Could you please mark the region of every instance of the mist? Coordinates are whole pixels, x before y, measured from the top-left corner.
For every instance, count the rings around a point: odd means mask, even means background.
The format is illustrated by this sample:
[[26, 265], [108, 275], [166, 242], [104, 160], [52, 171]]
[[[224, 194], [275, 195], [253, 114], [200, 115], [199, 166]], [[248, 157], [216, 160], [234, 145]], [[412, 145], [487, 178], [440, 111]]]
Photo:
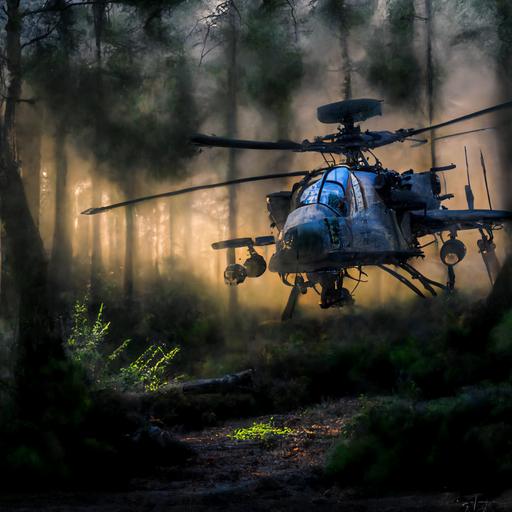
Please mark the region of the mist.
[[[225, 266], [246, 261], [248, 249], [214, 251], [213, 243], [240, 237], [278, 236], [267, 211], [267, 194], [291, 190], [298, 180], [282, 178], [209, 189], [155, 200], [129, 201], [190, 187], [290, 171], [307, 172], [333, 164], [332, 157], [311, 152], [261, 151], [200, 147], [191, 143], [194, 133], [211, 134], [235, 139], [311, 141], [337, 129], [317, 121], [316, 107], [359, 97], [382, 100], [382, 115], [361, 123], [361, 130], [394, 130], [426, 127], [512, 100], [512, 3], [500, 0], [150, 0], [3, 0], [0, 73], [0, 502], [7, 491], [7, 510], [51, 510], [64, 506], [107, 510], [174, 509], [285, 510], [355, 508], [375, 507], [401, 511], [413, 504], [435, 510], [501, 508], [478, 500], [510, 487], [512, 416], [512, 318], [510, 237], [506, 227], [495, 231], [500, 268], [491, 285], [473, 232], [459, 230], [468, 254], [455, 268], [456, 290], [423, 299], [376, 266], [364, 268], [365, 283], [343, 282], [357, 302], [321, 310], [343, 296], [338, 283], [301, 294], [292, 319], [280, 321], [291, 290], [270, 270], [235, 287], [224, 284]], [[476, 209], [490, 208], [479, 155], [485, 156], [492, 209], [510, 210], [512, 116], [504, 110], [424, 134], [426, 143], [398, 142], [374, 151], [383, 168], [401, 173], [455, 164], [457, 168], [440, 173], [444, 207], [467, 211], [465, 188], [469, 172]], [[424, 236], [425, 256], [410, 263], [437, 284], [450, 280], [436, 239]], [[268, 265], [275, 246], [257, 247]], [[90, 216], [90, 208], [124, 204]], [[467, 501], [462, 492], [479, 492]]]
[[[92, 294], [99, 303], [111, 291], [126, 295], [127, 278], [135, 301], [155, 293], [159, 282], [171, 287], [178, 273], [185, 287], [188, 279], [201, 283], [202, 290], [227, 314], [229, 291], [222, 279], [227, 254], [210, 249], [213, 242], [229, 238], [230, 195], [236, 194], [236, 237], [271, 235], [265, 200], [266, 193], [291, 188], [293, 180], [280, 180], [197, 193], [174, 199], [164, 199], [131, 207], [131, 218], [121, 208], [92, 218], [79, 213], [87, 208], [184, 187], [224, 180], [227, 174], [229, 151], [221, 148], [198, 151], [187, 142], [193, 132], [226, 134], [226, 7], [210, 2], [183, 2], [172, 8], [156, 11], [112, 5], [105, 11], [100, 32], [86, 8], [76, 9], [71, 18], [61, 20], [61, 28], [25, 53], [29, 72], [23, 84], [23, 96], [38, 96], [38, 108], [45, 114], [39, 135], [28, 134], [19, 147], [40, 136], [38, 224], [46, 253], [54, 258], [67, 248], [54, 246], [63, 239], [70, 247], [69, 279], [59, 292], [64, 300], [58, 304], [66, 310], [77, 296]], [[418, 1], [343, 2], [354, 23], [338, 25], [328, 18], [330, 3], [319, 1], [311, 3], [240, 2], [237, 21], [237, 137], [266, 140], [288, 138], [298, 141], [333, 130], [316, 120], [316, 106], [341, 99], [349, 77], [352, 96], [384, 99], [383, 116], [363, 123], [363, 128], [394, 129], [427, 125], [425, 4]], [[458, 37], [469, 29], [461, 21], [478, 23], [476, 14], [467, 7], [455, 16], [456, 8], [435, 1], [433, 19], [433, 54], [435, 73], [435, 123], [493, 104], [499, 99], [498, 71], [491, 52], [477, 42]], [[437, 165], [456, 164], [458, 169], [444, 173], [442, 191], [456, 194], [446, 205], [451, 209], [466, 208], [464, 146], [468, 149], [471, 176], [477, 207], [487, 208], [479, 159], [480, 150], [485, 154], [494, 208], [506, 207], [504, 167], [495, 129], [436, 142]], [[317, 168], [325, 164], [319, 155], [245, 151], [237, 152], [237, 176]], [[277, 319], [289, 293], [277, 276], [267, 271], [260, 279], [249, 279], [235, 291], [242, 308], [256, 311], [263, 308], [270, 319]], [[370, 308], [391, 301], [409, 301], [411, 292], [377, 269], [367, 269], [370, 278], [356, 292], [357, 307]], [[457, 286], [462, 292], [482, 298], [489, 290], [489, 282], [476, 247], [476, 235], [464, 232], [460, 236], [469, 249], [465, 261], [457, 267]], [[401, 172], [411, 168], [420, 171], [430, 168], [430, 144], [414, 147], [407, 141], [376, 151], [384, 166]], [[416, 266], [430, 277], [445, 283], [446, 270], [437, 257], [438, 246], [431, 246]], [[57, 190], [59, 163], [55, 157], [58, 144], [65, 144], [66, 171], [64, 192]], [[312, 292], [300, 300], [300, 314], [324, 317]], [[56, 95], [44, 65], [61, 72], [72, 71], [73, 78], [60, 83], [62, 89]], [[464, 123], [464, 131], [493, 125], [494, 119], [482, 118]], [[504, 260], [506, 243], [503, 231], [496, 235], [499, 259]], [[33, 105], [20, 105], [19, 120], [34, 118]], [[29, 183], [28, 156], [22, 154], [21, 171]], [[58, 134], [62, 118], [67, 120], [65, 140]], [[395, 80], [403, 76], [406, 86], [398, 89]], [[236, 257], [243, 262], [247, 251], [239, 249]], [[263, 254], [268, 261], [273, 249], [265, 247]], [[125, 23], [132, 31], [119, 30]], [[343, 315], [343, 309], [327, 315]], [[63, 266], [51, 271], [58, 276]], [[268, 25], [276, 30], [261, 32]]]

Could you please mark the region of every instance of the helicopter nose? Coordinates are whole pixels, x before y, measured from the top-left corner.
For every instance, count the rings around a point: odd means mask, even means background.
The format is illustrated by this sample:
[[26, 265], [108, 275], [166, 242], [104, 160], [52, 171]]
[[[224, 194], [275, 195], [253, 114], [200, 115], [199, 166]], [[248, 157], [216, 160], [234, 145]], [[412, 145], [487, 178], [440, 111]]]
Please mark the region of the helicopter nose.
[[311, 222], [291, 228], [284, 233], [282, 241], [282, 249], [290, 254], [288, 255], [294, 258], [308, 261], [316, 259], [325, 252], [326, 248], [324, 233], [324, 226], [319, 222]]
[[269, 270], [280, 272], [299, 272], [308, 270], [308, 265], [313, 266], [327, 261], [333, 252], [341, 250], [345, 246], [344, 227], [346, 221], [332, 213], [328, 208], [318, 208], [319, 205], [313, 205], [293, 211], [283, 229], [281, 237], [277, 244], [277, 251], [270, 263]]

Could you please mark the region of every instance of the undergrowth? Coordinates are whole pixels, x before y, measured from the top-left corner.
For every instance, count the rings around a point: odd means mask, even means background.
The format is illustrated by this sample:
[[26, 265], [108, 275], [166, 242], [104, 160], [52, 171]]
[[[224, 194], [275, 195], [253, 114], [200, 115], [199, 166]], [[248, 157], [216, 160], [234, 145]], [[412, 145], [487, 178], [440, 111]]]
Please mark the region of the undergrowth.
[[417, 402], [396, 398], [381, 401], [367, 408], [355, 418], [345, 434], [330, 455], [327, 464], [327, 473], [342, 485], [361, 485], [375, 489], [432, 488], [448, 488], [474, 491], [478, 490], [501, 489], [509, 485], [512, 474], [512, 388], [508, 385], [469, 389], [453, 396], [424, 402]]
[[275, 426], [273, 417], [267, 422], [262, 422], [258, 423], [254, 422], [251, 426], [237, 429], [227, 435], [228, 438], [240, 441], [256, 440], [257, 441], [267, 441], [276, 437], [293, 435], [296, 432], [288, 427]]
[[508, 486], [512, 475], [512, 332], [512, 311], [508, 311], [495, 326], [488, 326], [487, 334], [474, 329], [468, 319], [452, 321], [426, 344], [415, 338], [400, 341], [386, 350], [390, 375], [394, 377], [393, 397], [385, 401], [378, 401], [365, 407], [363, 413], [354, 418], [351, 427], [330, 455], [327, 465], [327, 473], [342, 485], [361, 485], [368, 488], [391, 489], [416, 488], [442, 488], [479, 490], [502, 489]]
[[[110, 301], [106, 307], [78, 302], [75, 307], [67, 345], [72, 361], [86, 369], [93, 388], [107, 393], [94, 398], [96, 419], [109, 427], [111, 438], [129, 430], [130, 417], [144, 414], [158, 418], [166, 424], [197, 428], [214, 424], [220, 419], [288, 410], [329, 397], [364, 394], [370, 397], [362, 415], [354, 420], [349, 436], [343, 437], [329, 459], [328, 472], [340, 484], [392, 487], [451, 486], [461, 487], [478, 479], [482, 486], [503, 483], [509, 476], [511, 411], [506, 402], [512, 397], [509, 385], [512, 356], [511, 328], [512, 311], [485, 333], [473, 328], [474, 317], [479, 315], [478, 306], [459, 296], [440, 297], [431, 301], [390, 304], [370, 310], [348, 310], [340, 317], [300, 318], [288, 323], [258, 323], [258, 315], [253, 313], [234, 329], [220, 330], [214, 323], [222, 324], [222, 317], [215, 314], [201, 319], [198, 309], [188, 320], [180, 318], [175, 326], [164, 314], [177, 297], [170, 292], [168, 298], [134, 312], [132, 330], [126, 325], [119, 329], [121, 314]], [[163, 384], [186, 368], [191, 377], [210, 377], [238, 371], [247, 368], [256, 369], [255, 389], [231, 393], [190, 396], [164, 388]], [[292, 433], [269, 422], [256, 424], [230, 433], [233, 439], [263, 441]], [[135, 404], [125, 390], [159, 391]], [[394, 395], [393, 401], [372, 405], [371, 396]], [[94, 450], [103, 456], [117, 440]], [[168, 342], [156, 344], [148, 341], [150, 335]], [[487, 476], [483, 474], [485, 465], [493, 466]], [[184, 340], [179, 353], [176, 348], [178, 339]], [[90, 434], [93, 444], [100, 436]], [[476, 454], [472, 463], [467, 452]], [[502, 458], [493, 465], [491, 457]]]
[[140, 390], [154, 392], [165, 386], [168, 382], [170, 366], [179, 351], [179, 347], [168, 348], [162, 343], [152, 343], [137, 357], [126, 365], [116, 369], [114, 365], [126, 351], [131, 340], [126, 338], [116, 349], [109, 353], [105, 353], [105, 341], [108, 335], [111, 324], [104, 319], [104, 307], [102, 303], [92, 320], [89, 316], [87, 299], [76, 301], [73, 310], [71, 331], [67, 341], [67, 348], [72, 360], [84, 368], [95, 387], [100, 389], [108, 387], [125, 391], [129, 390], [136, 391]]

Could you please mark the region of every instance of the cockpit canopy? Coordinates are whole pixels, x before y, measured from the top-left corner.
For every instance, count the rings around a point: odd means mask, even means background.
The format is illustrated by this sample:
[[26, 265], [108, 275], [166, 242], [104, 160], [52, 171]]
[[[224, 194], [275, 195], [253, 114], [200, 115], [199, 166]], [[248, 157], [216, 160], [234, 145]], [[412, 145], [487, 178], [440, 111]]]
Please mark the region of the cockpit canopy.
[[352, 208], [356, 208], [356, 203], [354, 195], [354, 183], [357, 179], [346, 166], [340, 166], [328, 171], [318, 180], [307, 187], [302, 193], [298, 202], [299, 207], [307, 205], [320, 203], [329, 207], [342, 216], [348, 216]]

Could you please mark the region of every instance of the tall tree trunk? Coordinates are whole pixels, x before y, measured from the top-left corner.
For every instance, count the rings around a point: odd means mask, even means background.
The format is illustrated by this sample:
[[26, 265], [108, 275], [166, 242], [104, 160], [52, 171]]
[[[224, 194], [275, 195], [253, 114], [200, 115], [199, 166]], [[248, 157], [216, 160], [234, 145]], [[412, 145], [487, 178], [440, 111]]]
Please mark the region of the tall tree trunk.
[[171, 266], [175, 257], [175, 250], [174, 246], [175, 240], [174, 217], [174, 210], [172, 200], [169, 200], [168, 210], [169, 214], [168, 233], [169, 258]]
[[[64, 306], [64, 301], [62, 295], [68, 290], [70, 283], [72, 258], [69, 201], [68, 179], [67, 138], [68, 122], [66, 114], [59, 112], [56, 119], [55, 146], [54, 152], [56, 175], [55, 198], [55, 213], [54, 232], [50, 268], [51, 281], [54, 288], [53, 299], [53, 307], [61, 311]], [[68, 79], [70, 75], [70, 66], [69, 61], [72, 44], [72, 38], [70, 29], [71, 19], [68, 12], [62, 10], [59, 15], [58, 31], [62, 54], [62, 61], [58, 69], [64, 82], [62, 94], [65, 104], [70, 93]]]
[[[98, 1], [93, 4], [93, 12], [95, 43], [95, 66], [96, 64], [95, 77], [96, 110], [99, 114], [101, 110], [103, 84], [102, 75], [102, 40], [105, 17], [105, 10], [106, 4], [102, 1]], [[90, 279], [91, 287], [91, 295], [95, 303], [100, 301], [101, 272], [102, 264], [101, 231], [101, 220], [98, 215], [93, 217], [92, 224], [92, 235]], [[97, 159], [96, 165], [91, 177], [93, 188], [99, 199], [101, 199], [101, 191], [100, 164]], [[98, 116], [96, 120], [96, 138], [100, 139], [101, 120]]]
[[70, 220], [68, 180], [68, 162], [66, 150], [66, 144], [67, 138], [66, 127], [62, 118], [58, 123], [55, 136], [55, 146], [54, 155], [56, 171], [55, 200], [55, 208], [54, 231], [50, 266], [51, 278], [54, 289], [54, 295], [57, 300], [54, 303], [54, 307], [60, 309], [63, 305], [61, 294], [66, 291], [69, 286], [71, 274], [71, 264], [72, 258]]
[[19, 152], [21, 161], [21, 172], [27, 198], [34, 222], [38, 228], [39, 224], [40, 207], [41, 169], [42, 116], [42, 108], [37, 104], [24, 106], [22, 116], [18, 123], [18, 138], [20, 142]]
[[73, 236], [76, 244], [76, 255], [74, 256], [73, 267], [79, 269], [77, 275], [80, 279], [81, 286], [86, 287], [89, 283], [89, 276], [88, 275], [90, 262], [89, 254], [90, 242], [90, 224], [91, 220], [86, 216], [80, 215], [79, 212], [83, 210], [86, 205], [92, 204], [91, 198], [88, 190], [84, 192], [82, 189], [80, 196], [76, 197], [74, 213], [78, 218], [77, 226]]
[[175, 204], [177, 204], [180, 212], [187, 212], [179, 216], [179, 223], [183, 228], [182, 232], [181, 249], [181, 257], [183, 262], [190, 262], [193, 256], [192, 251], [193, 247], [192, 240], [192, 227], [194, 212], [190, 207], [192, 199], [185, 196], [177, 199]]
[[[41, 418], [46, 404], [43, 392], [45, 381], [41, 373], [51, 358], [63, 356], [62, 348], [58, 339], [52, 336], [53, 331], [47, 303], [47, 265], [42, 241], [31, 214], [20, 173], [17, 159], [16, 128], [16, 108], [21, 92], [21, 40], [22, 18], [19, 11], [19, 0], [7, 0], [6, 46], [6, 58], [9, 76], [0, 151], [0, 214], [5, 226], [6, 242], [12, 258], [12, 271], [20, 296], [19, 327], [16, 375], [18, 406], [23, 417]], [[37, 400], [32, 399], [38, 388]]]
[[[100, 292], [101, 282], [102, 255], [101, 236], [101, 217], [97, 215], [91, 218], [92, 225], [91, 246], [90, 279], [91, 300], [93, 303], [97, 303], [101, 302]], [[92, 204], [100, 204], [102, 197], [101, 189], [102, 189], [101, 181], [98, 176], [98, 170], [94, 169], [91, 176], [92, 186]]]
[[[38, 102], [34, 104], [20, 104], [16, 114], [17, 128], [18, 150], [21, 162], [21, 174], [28, 203], [36, 229], [39, 228], [41, 192], [41, 158], [43, 110]], [[0, 284], [0, 307], [2, 312], [10, 310], [11, 314], [17, 315], [17, 303], [18, 299], [12, 277], [6, 272], [4, 290]]]
[[[426, 85], [427, 99], [428, 121], [429, 125], [433, 124], [435, 112], [434, 111], [435, 100], [434, 81], [434, 66], [432, 46], [433, 26], [433, 21], [432, 0], [425, 0], [426, 32]], [[436, 147], [434, 139], [435, 137], [435, 131], [430, 131], [430, 151], [431, 167], [435, 167], [437, 162], [436, 155]]]
[[[125, 208], [125, 246], [124, 269], [124, 297], [127, 304], [129, 305], [133, 303], [134, 289], [134, 268], [136, 253], [136, 228], [134, 214], [134, 206], [129, 206]], [[128, 178], [127, 183], [126, 195], [129, 199], [134, 196], [134, 180], [132, 174]]]
[[[512, 28], [512, 5], [508, 2], [504, 2], [500, 0], [495, 0], [495, 9], [496, 17], [495, 24], [500, 45], [496, 57], [496, 71], [498, 86], [499, 101], [508, 101], [512, 94], [512, 42], [510, 35]], [[503, 265], [495, 281], [482, 316], [485, 320], [485, 327], [492, 325], [502, 317], [512, 306], [512, 253], [509, 241], [506, 245], [507, 255]], [[512, 185], [512, 181], [508, 168], [512, 159], [512, 147], [510, 143], [512, 139], [512, 115], [506, 110], [496, 114], [496, 124], [501, 128], [497, 130], [498, 146], [498, 152], [502, 173], [500, 177], [502, 181], [502, 189], [508, 191]], [[512, 209], [512, 199], [510, 194], [504, 194], [505, 205], [508, 210]]]
[[352, 76], [351, 71], [352, 65], [349, 51], [348, 30], [345, 26], [346, 22], [345, 20], [341, 20], [342, 27], [340, 36], [341, 44], [342, 68], [343, 79], [343, 83], [342, 92], [344, 100], [352, 99]]
[[5, 257], [6, 255], [4, 247], [5, 243], [5, 232], [0, 218], [0, 318], [4, 318], [7, 313], [8, 304], [9, 304], [6, 292], [6, 285], [5, 281], [6, 279], [5, 264], [6, 266]]
[[153, 254], [152, 267], [154, 279], [157, 284], [160, 280], [159, 252], [160, 240], [160, 212], [158, 208], [154, 207], [152, 210], [152, 214], [150, 218], [151, 225]]
[[[226, 120], [227, 136], [231, 138], [236, 138], [237, 134], [237, 120], [238, 110], [237, 106], [238, 90], [238, 22], [236, 9], [231, 0], [228, 15], [228, 33], [227, 56], [228, 61], [227, 72], [227, 99]], [[236, 187], [229, 187], [228, 214], [228, 220], [229, 238], [236, 238], [237, 234], [237, 200]], [[232, 180], [238, 178], [237, 157], [237, 150], [230, 149], [228, 155], [228, 161], [227, 180]], [[230, 314], [234, 314], [238, 308], [238, 303], [237, 288], [233, 286], [229, 288], [229, 304], [228, 306]], [[227, 253], [227, 260], [228, 264], [235, 263], [235, 251], [228, 250]]]
[[108, 229], [109, 231], [109, 264], [111, 272], [115, 280], [119, 274], [119, 242], [118, 244], [119, 236], [119, 217], [117, 211], [112, 215], [110, 216]]
[[[510, 35], [512, 28], [512, 4], [499, 0], [495, 0], [496, 8], [496, 26], [500, 43], [498, 52], [496, 56], [498, 88], [498, 93], [501, 101], [508, 101], [512, 95], [512, 42]], [[512, 157], [512, 147], [510, 143], [512, 139], [512, 114], [506, 110], [498, 114], [498, 121], [500, 128], [497, 133], [498, 134], [499, 154], [502, 169], [504, 169], [504, 189], [509, 191], [512, 184], [512, 180], [508, 171]], [[507, 208], [512, 209], [512, 199], [509, 193], [503, 198], [507, 200]]]

